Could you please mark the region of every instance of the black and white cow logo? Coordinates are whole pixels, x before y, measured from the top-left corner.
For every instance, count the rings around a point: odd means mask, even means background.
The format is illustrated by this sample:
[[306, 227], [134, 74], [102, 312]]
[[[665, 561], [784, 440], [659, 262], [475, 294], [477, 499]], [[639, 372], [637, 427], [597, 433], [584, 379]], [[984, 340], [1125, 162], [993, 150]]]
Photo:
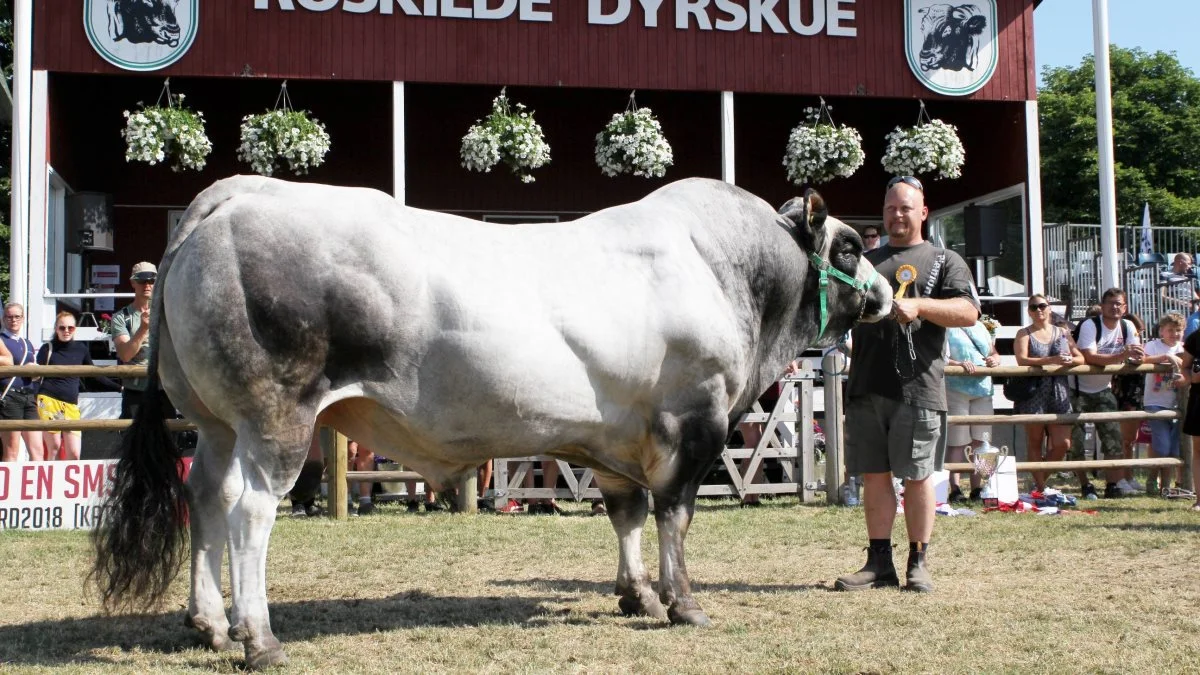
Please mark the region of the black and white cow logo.
[[136, 44], [145, 43], [155, 43], [172, 47], [178, 46], [181, 32], [176, 13], [176, 6], [180, 0], [108, 0], [107, 8], [109, 37], [115, 42], [123, 40]]
[[987, 28], [987, 19], [975, 4], [952, 5], [948, 4], [939, 4], [918, 10], [921, 20], [921, 30], [923, 42], [919, 55], [920, 68], [927, 72], [935, 70], [973, 71], [978, 67], [981, 37]]

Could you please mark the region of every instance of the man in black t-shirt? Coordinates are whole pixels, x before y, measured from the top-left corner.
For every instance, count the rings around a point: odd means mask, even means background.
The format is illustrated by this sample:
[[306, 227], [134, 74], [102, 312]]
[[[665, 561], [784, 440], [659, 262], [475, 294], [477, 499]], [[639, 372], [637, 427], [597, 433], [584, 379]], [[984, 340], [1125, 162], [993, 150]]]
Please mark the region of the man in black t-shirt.
[[859, 590], [900, 585], [892, 559], [891, 534], [896, 512], [892, 476], [905, 480], [905, 519], [910, 545], [905, 590], [931, 592], [932, 582], [926, 563], [926, 552], [932, 532], [936, 506], [931, 476], [944, 462], [947, 412], [943, 372], [947, 328], [972, 326], [980, 315], [972, 276], [963, 259], [952, 251], [938, 248], [923, 240], [922, 225], [928, 215], [921, 182], [909, 175], [891, 180], [886, 191], [883, 216], [889, 244], [864, 255], [896, 290], [892, 317], [873, 324], [859, 324], [853, 331], [853, 359], [848, 383], [846, 417], [856, 422], [846, 428], [846, 472], [864, 474], [864, 501], [869, 544], [867, 564], [858, 572], [838, 578], [834, 586], [839, 590]]

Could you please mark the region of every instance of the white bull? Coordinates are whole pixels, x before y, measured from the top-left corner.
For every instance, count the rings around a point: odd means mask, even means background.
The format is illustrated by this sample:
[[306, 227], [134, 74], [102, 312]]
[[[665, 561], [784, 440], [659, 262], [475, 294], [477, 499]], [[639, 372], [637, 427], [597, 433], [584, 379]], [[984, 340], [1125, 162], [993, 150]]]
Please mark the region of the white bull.
[[[642, 200], [564, 224], [494, 225], [405, 207], [381, 192], [237, 176], [217, 183], [195, 198], [164, 255], [152, 308], [150, 377], [199, 428], [199, 442], [186, 490], [177, 477], [175, 452], [151, 402], [143, 405], [125, 444], [107, 522], [98, 534], [95, 574], [107, 607], [160, 600], [181, 563], [184, 513], [191, 512], [192, 577], [187, 619], [215, 649], [243, 642], [248, 666], [261, 667], [286, 660], [269, 624], [265, 579], [267, 547], [278, 504], [300, 471], [318, 420], [421, 473], [435, 486], [446, 485], [491, 457], [547, 454], [595, 469], [621, 549], [616, 585], [621, 610], [688, 624], [709, 623], [690, 591], [683, 546], [699, 483], [722, 449], [734, 421], [805, 346], [832, 344], [858, 320], [873, 321], [890, 311], [890, 288], [861, 257], [862, 242], [851, 228], [829, 217], [815, 192], [789, 202], [779, 214], [750, 193], [721, 182], [693, 178], [666, 186]], [[653, 592], [641, 555], [641, 534], [648, 510], [647, 490], [652, 493], [660, 543], [660, 592]], [[220, 591], [222, 555], [229, 547], [233, 613], [227, 620]]]

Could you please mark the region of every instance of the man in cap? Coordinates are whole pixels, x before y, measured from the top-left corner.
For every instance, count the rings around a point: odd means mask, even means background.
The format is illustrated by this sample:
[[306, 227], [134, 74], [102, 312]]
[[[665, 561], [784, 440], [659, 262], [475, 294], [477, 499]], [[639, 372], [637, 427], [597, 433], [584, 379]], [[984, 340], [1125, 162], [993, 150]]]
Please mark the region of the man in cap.
[[[134, 302], [115, 312], [111, 322], [111, 330], [119, 361], [131, 365], [147, 365], [149, 360], [150, 305], [157, 274], [156, 266], [152, 263], [143, 261], [134, 265], [130, 279], [135, 295]], [[146, 394], [147, 378], [131, 378], [125, 380], [122, 392], [122, 403], [121, 418], [132, 419]], [[162, 397], [164, 417], [176, 417], [174, 408], [160, 387], [156, 394]]]

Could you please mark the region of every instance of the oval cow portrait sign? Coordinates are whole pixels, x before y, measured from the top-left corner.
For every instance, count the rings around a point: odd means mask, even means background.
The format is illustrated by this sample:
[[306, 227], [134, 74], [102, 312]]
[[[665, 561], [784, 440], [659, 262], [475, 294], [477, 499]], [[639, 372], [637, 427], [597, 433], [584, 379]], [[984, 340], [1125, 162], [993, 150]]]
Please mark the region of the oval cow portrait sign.
[[913, 73], [928, 88], [940, 94], [958, 96], [970, 94], [984, 86], [994, 73], [998, 57], [997, 42], [998, 34], [996, 0], [960, 0], [956, 3], [942, 0], [905, 0], [905, 43], [907, 60]]
[[173, 63], [183, 56], [194, 41], [198, 22], [198, 0], [85, 0], [83, 18], [85, 31], [92, 46], [105, 60], [120, 68], [135, 71], [150, 71], [163, 68]]

